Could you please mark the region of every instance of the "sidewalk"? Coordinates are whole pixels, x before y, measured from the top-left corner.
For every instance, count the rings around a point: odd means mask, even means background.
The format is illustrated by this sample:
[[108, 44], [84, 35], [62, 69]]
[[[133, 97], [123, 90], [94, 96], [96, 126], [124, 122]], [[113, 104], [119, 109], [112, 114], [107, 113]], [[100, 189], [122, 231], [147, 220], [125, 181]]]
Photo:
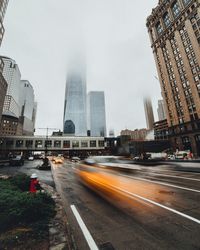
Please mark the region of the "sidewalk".
[[56, 215], [51, 221], [49, 225], [49, 249], [52, 250], [68, 250], [73, 249], [70, 247], [69, 240], [67, 235], [67, 233], [68, 235], [66, 226], [67, 224], [67, 220], [66, 215], [63, 208], [62, 201], [59, 195], [55, 190], [55, 189], [50, 186], [43, 183], [41, 183], [41, 187], [48, 193], [51, 195], [54, 200], [56, 204]]

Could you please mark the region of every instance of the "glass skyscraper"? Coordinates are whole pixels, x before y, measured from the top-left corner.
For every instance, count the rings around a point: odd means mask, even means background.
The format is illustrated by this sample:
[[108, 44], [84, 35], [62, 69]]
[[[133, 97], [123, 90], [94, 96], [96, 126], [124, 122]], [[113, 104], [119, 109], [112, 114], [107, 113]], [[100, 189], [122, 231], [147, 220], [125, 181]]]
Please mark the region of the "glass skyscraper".
[[88, 95], [88, 120], [90, 132], [91, 137], [92, 136], [106, 136], [106, 124], [105, 105], [105, 101], [104, 92], [102, 91], [90, 91]]
[[63, 128], [64, 134], [72, 134], [76, 136], [86, 136], [87, 134], [87, 129], [86, 108], [86, 82], [84, 70], [73, 70], [68, 74], [66, 84], [65, 98], [64, 107], [64, 111]]

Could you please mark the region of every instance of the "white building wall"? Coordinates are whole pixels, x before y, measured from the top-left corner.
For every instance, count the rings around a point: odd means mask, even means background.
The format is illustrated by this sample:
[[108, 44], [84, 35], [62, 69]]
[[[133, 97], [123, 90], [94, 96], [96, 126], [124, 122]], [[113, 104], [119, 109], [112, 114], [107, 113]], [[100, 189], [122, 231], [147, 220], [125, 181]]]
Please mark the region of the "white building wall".
[[[14, 60], [6, 57], [1, 57], [4, 63], [3, 74], [4, 77], [8, 85], [7, 91], [6, 95], [13, 97], [9, 99], [13, 102], [9, 105], [6, 105], [6, 107], [2, 110], [4, 111], [8, 111], [12, 112], [15, 116], [19, 117], [20, 113], [20, 96], [19, 98], [20, 92], [20, 84], [21, 74], [19, 69], [18, 66]], [[7, 110], [7, 108], [8, 106], [12, 107], [12, 110]]]

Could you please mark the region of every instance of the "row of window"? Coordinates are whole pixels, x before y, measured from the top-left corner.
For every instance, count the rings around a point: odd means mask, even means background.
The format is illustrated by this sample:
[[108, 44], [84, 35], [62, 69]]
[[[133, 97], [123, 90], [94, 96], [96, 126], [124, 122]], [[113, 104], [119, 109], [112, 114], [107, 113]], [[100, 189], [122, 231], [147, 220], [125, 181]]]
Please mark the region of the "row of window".
[[[164, 30], [164, 26], [163, 28], [162, 22], [163, 22], [165, 27], [168, 28], [171, 24], [173, 20], [173, 18], [177, 18], [180, 14], [182, 9], [178, 1], [175, 1], [171, 6], [170, 10], [164, 13], [164, 15], [162, 17], [162, 21], [159, 21], [156, 25], [156, 30], [158, 35], [160, 35]], [[184, 7], [185, 6], [186, 6], [193, 0], [183, 0]]]
[[19, 140], [15, 140], [17, 141], [11, 140], [7, 140], [6, 142], [6, 146], [14, 146], [17, 148], [21, 148], [26, 147], [27, 149], [36, 148], [53, 148], [51, 147], [58, 148], [89, 148], [104, 147], [104, 140], [97, 140], [99, 141], [93, 140], [87, 141], [71, 140], [73, 141], [67, 140], [62, 141], [60, 140], [53, 140], [55, 141], [48, 140], [42, 141], [44, 140], [34, 140], [36, 141], [30, 140], [25, 140], [27, 141]]
[[184, 48], [188, 58], [192, 73], [193, 73], [193, 77], [195, 82], [197, 86], [197, 90], [198, 90], [200, 96], [200, 92], [198, 86], [200, 82], [200, 68], [195, 54], [189, 37], [185, 27], [184, 26], [182, 30], [180, 30], [180, 33]]

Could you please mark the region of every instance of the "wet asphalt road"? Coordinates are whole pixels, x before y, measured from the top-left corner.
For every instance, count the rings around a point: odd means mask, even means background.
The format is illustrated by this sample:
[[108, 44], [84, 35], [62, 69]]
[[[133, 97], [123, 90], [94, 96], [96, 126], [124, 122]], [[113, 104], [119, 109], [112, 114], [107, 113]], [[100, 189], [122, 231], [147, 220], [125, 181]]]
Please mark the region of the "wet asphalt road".
[[72, 205], [74, 205], [92, 237], [96, 245], [100, 249], [117, 249], [121, 250], [144, 249], [200, 249], [200, 165], [194, 165], [195, 171], [188, 172], [188, 166], [179, 167], [175, 166], [166, 166], [148, 167], [136, 166], [132, 172], [120, 172], [106, 169], [101, 171], [101, 175], [106, 179], [115, 180], [119, 187], [130, 194], [129, 201], [120, 196], [112, 198], [111, 196], [107, 201], [82, 184], [76, 174], [76, 164], [66, 162], [62, 165], [52, 165], [57, 189], [60, 193], [63, 199], [69, 222], [77, 248], [81, 250], [90, 249], [88, 245], [72, 210]]
[[[89, 248], [86, 240], [72, 210], [73, 204], [76, 208], [98, 248], [107, 250], [112, 249], [126, 250], [139, 249], [200, 249], [200, 164], [195, 164], [183, 163], [182, 165], [168, 166], [146, 167], [134, 165], [131, 172], [114, 171], [110, 169], [105, 169], [100, 171], [100, 175], [111, 180], [115, 180], [119, 187], [129, 193], [137, 196], [131, 196], [128, 202], [123, 196], [113, 197], [109, 197], [108, 201], [103, 198], [82, 184], [76, 174], [76, 164], [68, 162], [62, 164], [52, 164], [52, 170], [57, 189], [63, 199], [64, 205], [73, 239], [78, 250], [95, 249], [94, 247]], [[34, 161], [27, 161], [23, 167], [0, 167], [0, 174], [7, 174], [11, 175], [17, 172], [22, 172], [30, 175], [35, 172], [40, 180], [54, 187], [54, 183], [51, 171], [38, 170], [36, 167], [43, 162], [36, 160]]]

